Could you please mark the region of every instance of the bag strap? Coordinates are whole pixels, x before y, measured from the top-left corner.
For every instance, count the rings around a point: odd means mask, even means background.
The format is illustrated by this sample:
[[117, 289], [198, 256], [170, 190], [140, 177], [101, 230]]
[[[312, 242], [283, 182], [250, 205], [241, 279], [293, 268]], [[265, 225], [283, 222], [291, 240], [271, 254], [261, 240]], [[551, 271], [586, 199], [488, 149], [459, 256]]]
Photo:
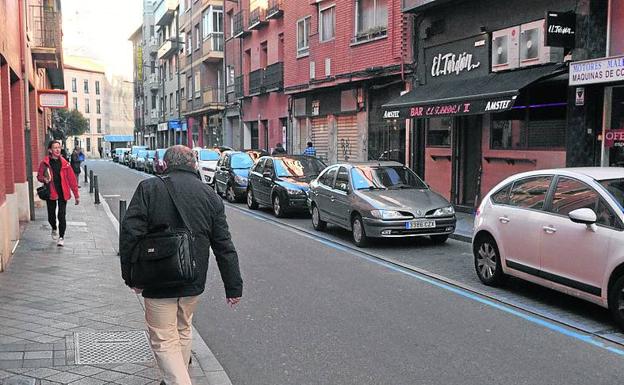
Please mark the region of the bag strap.
[[180, 205], [176, 198], [174, 193], [172, 189], [172, 183], [169, 176], [160, 176], [159, 174], [158, 178], [162, 180], [165, 185], [177, 211], [182, 219], [185, 227], [192, 235], [192, 231], [189, 225], [189, 221], [184, 213], [180, 208]]

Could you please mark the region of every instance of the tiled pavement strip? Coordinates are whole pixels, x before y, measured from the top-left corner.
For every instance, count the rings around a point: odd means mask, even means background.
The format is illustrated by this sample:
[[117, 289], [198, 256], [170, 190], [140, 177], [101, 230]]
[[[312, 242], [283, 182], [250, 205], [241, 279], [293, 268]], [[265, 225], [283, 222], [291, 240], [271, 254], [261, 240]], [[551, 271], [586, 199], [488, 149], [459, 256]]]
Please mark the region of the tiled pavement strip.
[[[87, 333], [121, 331], [140, 331], [145, 329], [144, 316], [141, 299], [129, 290], [121, 281], [117, 250], [117, 234], [103, 207], [94, 204], [92, 195], [83, 186], [81, 205], [75, 206], [71, 200], [68, 205], [68, 227], [64, 247], [57, 247], [51, 238], [44, 207], [36, 209], [36, 220], [27, 224], [18, 247], [6, 272], [0, 274], [0, 385], [37, 385], [58, 384], [91, 385], [114, 384], [129, 385], [159, 384], [160, 375], [153, 358], [146, 362], [125, 362], [83, 365], [76, 364], [74, 333]], [[194, 385], [230, 384], [228, 377], [195, 330], [193, 346], [194, 358], [190, 370]]]

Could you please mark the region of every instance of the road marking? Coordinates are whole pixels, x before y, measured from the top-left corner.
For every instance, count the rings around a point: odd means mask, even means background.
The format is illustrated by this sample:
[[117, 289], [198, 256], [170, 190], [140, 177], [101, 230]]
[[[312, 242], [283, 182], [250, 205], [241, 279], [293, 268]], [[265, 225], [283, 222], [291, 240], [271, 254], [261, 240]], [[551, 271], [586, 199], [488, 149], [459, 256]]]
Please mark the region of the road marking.
[[[608, 345], [603, 338], [597, 337], [586, 332], [570, 329], [554, 319], [550, 320], [525, 312], [521, 307], [515, 308], [509, 304], [488, 298], [483, 295], [472, 292], [458, 283], [456, 285], [449, 283], [441, 276], [419, 269], [415, 271], [408, 267], [390, 261], [384, 260], [379, 257], [362, 252], [328, 239], [312, 235], [306, 231], [270, 218], [262, 218], [263, 221], [272, 221], [276, 226], [288, 231], [297, 233], [307, 238], [318, 242], [335, 249], [346, 252], [397, 272], [405, 274], [411, 277], [472, 300], [497, 309], [577, 340], [616, 354], [624, 357], [624, 349]], [[251, 213], [231, 204], [226, 205], [245, 215], [260, 219], [258, 214]]]

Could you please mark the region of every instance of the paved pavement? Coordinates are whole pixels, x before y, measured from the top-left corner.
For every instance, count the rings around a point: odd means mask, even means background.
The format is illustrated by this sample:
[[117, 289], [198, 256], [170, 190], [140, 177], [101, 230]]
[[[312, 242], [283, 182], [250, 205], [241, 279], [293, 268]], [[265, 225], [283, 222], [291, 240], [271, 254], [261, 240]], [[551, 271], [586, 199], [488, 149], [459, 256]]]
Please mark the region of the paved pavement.
[[[36, 210], [36, 220], [26, 224], [20, 243], [6, 272], [0, 275], [0, 384], [7, 385], [25, 384], [34, 385], [60, 384], [89, 385], [115, 384], [128, 385], [159, 384], [161, 378], [154, 361], [146, 336], [141, 298], [130, 291], [121, 280], [117, 252], [117, 233], [103, 206], [94, 204], [93, 195], [83, 186], [81, 205], [68, 204], [68, 224], [65, 247], [57, 247], [51, 238], [44, 207]], [[229, 379], [200, 336], [194, 333], [194, 359], [190, 369], [194, 384], [230, 384]]]

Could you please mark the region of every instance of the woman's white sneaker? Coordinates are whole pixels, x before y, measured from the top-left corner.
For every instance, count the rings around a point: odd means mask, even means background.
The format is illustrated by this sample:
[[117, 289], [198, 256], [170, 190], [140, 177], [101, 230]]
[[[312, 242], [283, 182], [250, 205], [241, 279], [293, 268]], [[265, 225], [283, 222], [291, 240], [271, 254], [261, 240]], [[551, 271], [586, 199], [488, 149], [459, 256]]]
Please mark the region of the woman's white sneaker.
[[58, 236], [58, 231], [56, 230], [52, 230], [51, 232], [51, 236], [54, 241], [57, 241], [59, 237]]
[[57, 246], [61, 247], [64, 246], [64, 238], [62, 237], [60, 237], [57, 242]]

